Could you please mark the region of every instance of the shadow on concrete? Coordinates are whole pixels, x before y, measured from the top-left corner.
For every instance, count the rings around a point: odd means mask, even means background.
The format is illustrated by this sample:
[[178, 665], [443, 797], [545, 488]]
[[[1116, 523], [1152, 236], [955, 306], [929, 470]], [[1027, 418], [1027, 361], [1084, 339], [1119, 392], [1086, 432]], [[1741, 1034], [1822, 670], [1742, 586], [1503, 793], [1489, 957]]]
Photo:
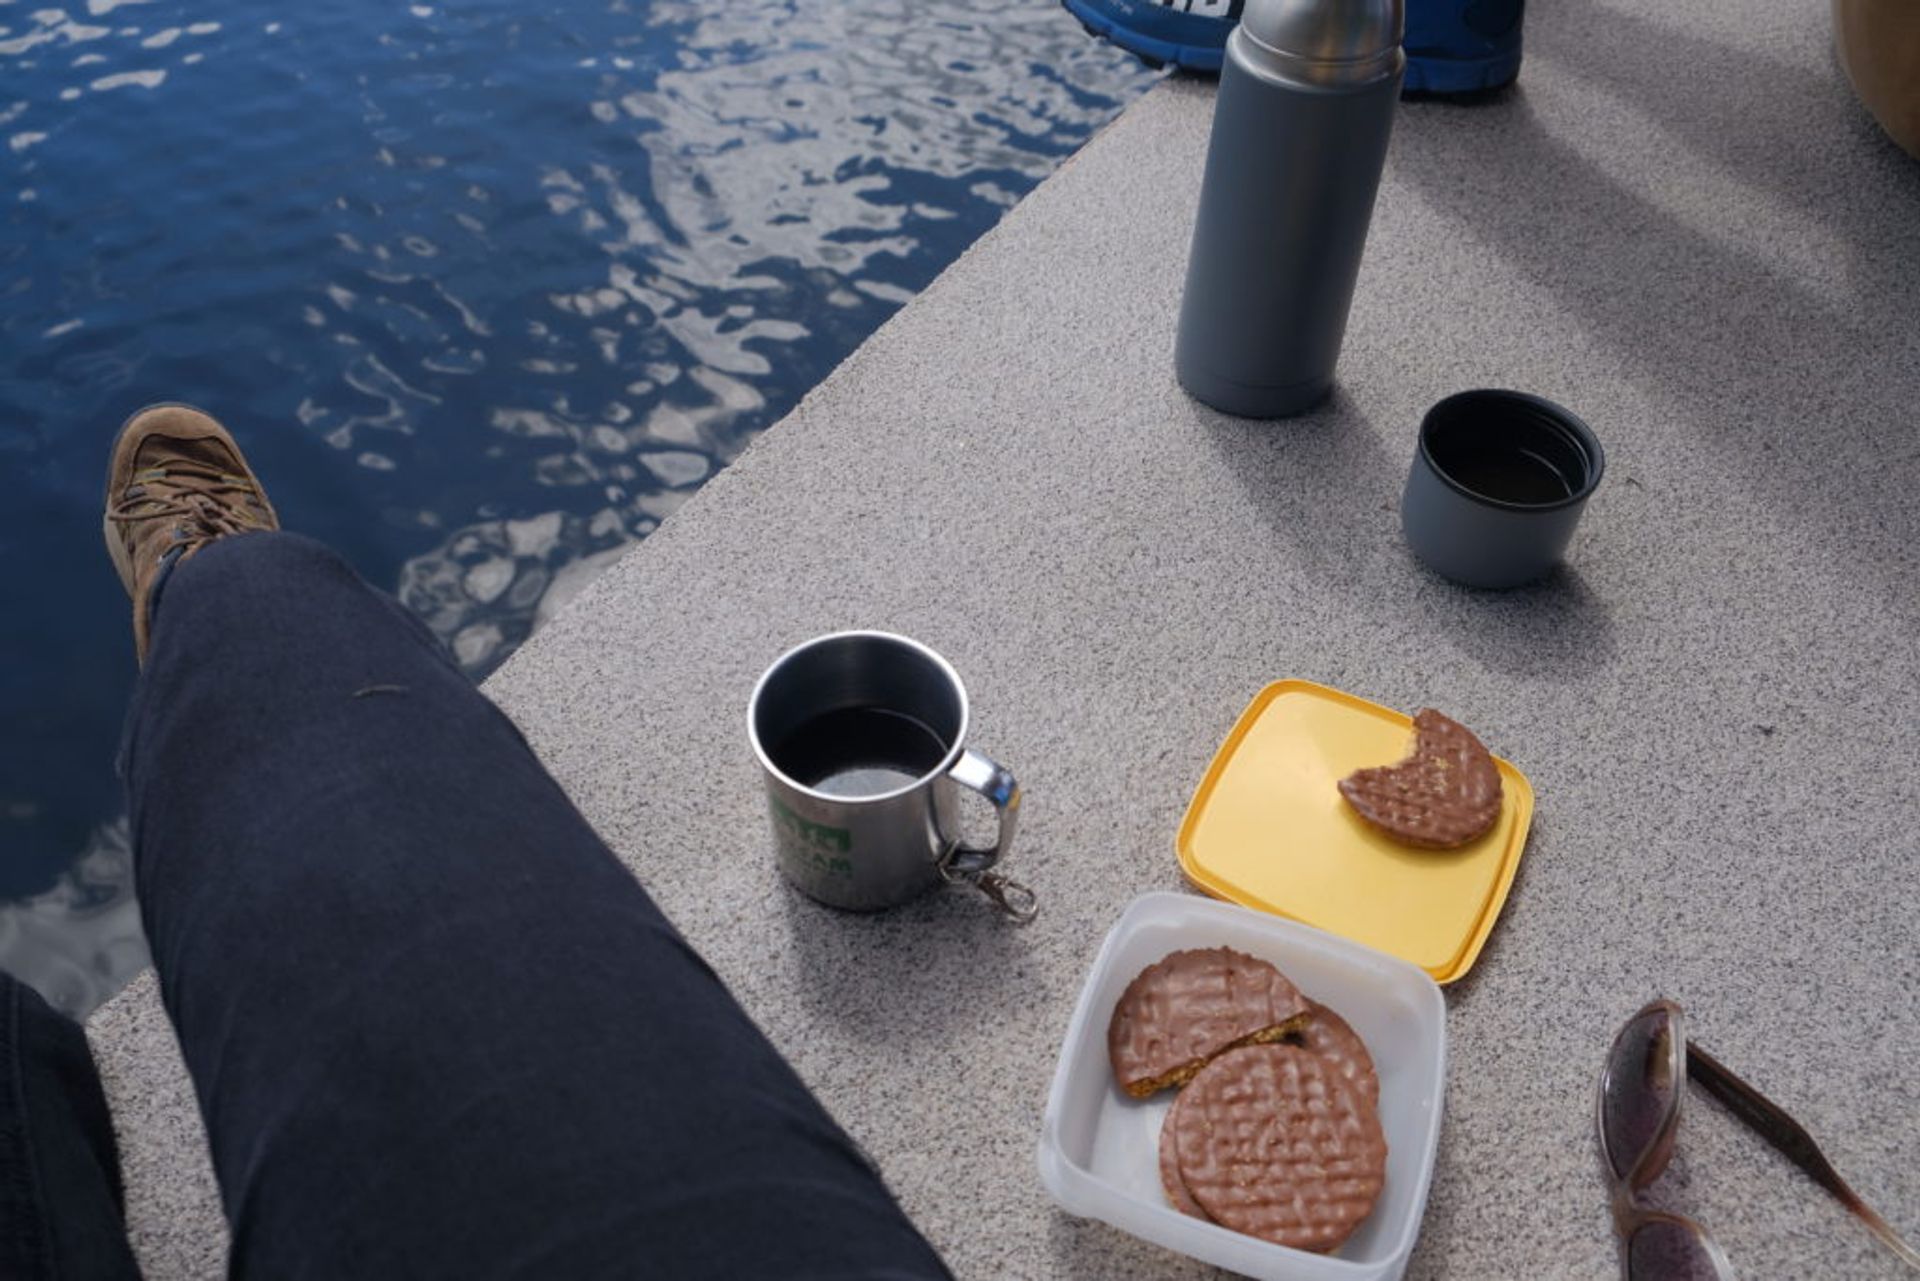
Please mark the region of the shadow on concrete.
[[1240, 419], [1189, 402], [1197, 424], [1251, 498], [1275, 535], [1294, 546], [1294, 562], [1326, 588], [1360, 587], [1367, 574], [1365, 565], [1397, 540], [1398, 521], [1392, 500], [1404, 478], [1409, 460], [1390, 458], [1368, 420], [1337, 385], [1329, 398], [1308, 415], [1277, 421]]
[[[1579, 71], [1635, 104], [1700, 155], [1820, 217], [1861, 249], [1854, 265], [1879, 264], [1886, 253], [1906, 253], [1908, 268], [1920, 246], [1920, 220], [1873, 216], [1871, 202], [1842, 184], [1865, 156], [1883, 187], [1879, 195], [1908, 202], [1920, 199], [1920, 164], [1899, 149], [1858, 102], [1831, 52], [1823, 74], [1746, 49], [1739, 49], [1617, 9], [1609, 9], [1604, 20], [1581, 25], [1549, 24], [1528, 33], [1530, 50]], [[1914, 271], [1857, 271], [1855, 281], [1877, 320], [1910, 317]], [[1843, 150], [1794, 152], [1781, 146], [1782, 139], [1810, 139], [1810, 116], [1820, 116]], [[1750, 87], [1745, 93], [1728, 93], [1728, 85]], [[1827, 23], [1823, 5], [1817, 22]]]
[[1176, 1281], [1181, 1278], [1213, 1278], [1231, 1275], [1096, 1220], [1077, 1218], [1055, 1209], [1048, 1227], [1048, 1276], [1063, 1281], [1113, 1281], [1117, 1278], [1153, 1278], [1157, 1281]]
[[1338, 593], [1345, 627], [1356, 615], [1377, 626], [1400, 626], [1408, 616], [1424, 619], [1447, 644], [1487, 669], [1514, 675], [1581, 675], [1604, 667], [1614, 654], [1614, 643], [1606, 606], [1574, 569], [1563, 565], [1536, 584], [1505, 591], [1483, 591], [1458, 586], [1426, 569], [1413, 555], [1400, 532], [1398, 501], [1410, 460], [1390, 455], [1369, 421], [1337, 387], [1328, 401], [1312, 414], [1282, 422], [1243, 421], [1196, 407], [1197, 420], [1254, 502], [1275, 537], [1293, 545], [1293, 560], [1323, 593]]
[[782, 886], [788, 947], [810, 977], [800, 988], [812, 1017], [850, 1031], [865, 1043], [881, 1046], [948, 1039], [960, 1026], [1000, 1020], [1027, 982], [1025, 971], [1031, 946], [1028, 932], [999, 915], [980, 894], [959, 885], [935, 890], [904, 906], [877, 913], [849, 913], [826, 907]]
[[[1909, 501], [1920, 476], [1913, 404], [1920, 399], [1920, 338], [1911, 315], [1920, 280], [1920, 169], [1875, 132], [1836, 71], [1832, 81], [1612, 10], [1565, 32], [1549, 27], [1531, 53], [1557, 58], [1556, 43], [1578, 38], [1584, 46], [1564, 61], [1600, 78], [1584, 82], [1631, 104], [1708, 162], [1707, 188], [1661, 187], [1718, 212], [1725, 194], [1724, 223], [1696, 226], [1618, 181], [1545, 123], [1524, 92], [1469, 112], [1439, 104], [1410, 104], [1396, 122], [1390, 164], [1395, 176], [1535, 283], [1560, 296], [1598, 342], [1620, 353], [1657, 396], [1681, 410], [1667, 429], [1699, 450], [1725, 484], [1807, 534], [1834, 574], [1872, 576], [1911, 613], [1914, 544], [1920, 539], [1920, 507]], [[1830, 233], [1813, 246], [1772, 243], [1740, 220], [1756, 212], [1755, 192], [1779, 214], [1769, 225]], [[1521, 189], [1564, 193], [1546, 206], [1511, 199]]]
[[1444, 611], [1443, 639], [1485, 668], [1515, 676], [1583, 675], [1606, 666], [1615, 649], [1607, 608], [1573, 566], [1562, 563], [1536, 583], [1499, 591], [1476, 590], [1459, 586], [1420, 566], [1418, 595], [1445, 594], [1458, 599], [1459, 607]]

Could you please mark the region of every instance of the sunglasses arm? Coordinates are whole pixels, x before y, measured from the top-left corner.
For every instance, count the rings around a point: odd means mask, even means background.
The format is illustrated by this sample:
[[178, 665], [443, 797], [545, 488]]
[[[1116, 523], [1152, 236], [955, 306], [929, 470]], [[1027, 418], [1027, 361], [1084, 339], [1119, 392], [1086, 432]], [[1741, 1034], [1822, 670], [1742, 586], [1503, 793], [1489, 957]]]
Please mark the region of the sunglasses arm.
[[1913, 1268], [1920, 1268], [1920, 1254], [1850, 1188], [1822, 1153], [1810, 1134], [1790, 1115], [1691, 1041], [1687, 1043], [1687, 1075], [1793, 1162], [1866, 1224], [1870, 1231]]

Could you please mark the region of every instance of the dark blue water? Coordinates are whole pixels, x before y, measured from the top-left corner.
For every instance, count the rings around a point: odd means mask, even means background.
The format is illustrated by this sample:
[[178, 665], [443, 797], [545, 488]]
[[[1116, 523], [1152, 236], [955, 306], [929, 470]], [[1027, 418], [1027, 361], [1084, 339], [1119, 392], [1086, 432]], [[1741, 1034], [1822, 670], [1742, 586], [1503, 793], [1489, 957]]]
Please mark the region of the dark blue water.
[[134, 672], [125, 601], [99, 544], [100, 487], [108, 440], [130, 410], [159, 398], [200, 403], [237, 430], [287, 525], [326, 539], [423, 615], [477, 677], [489, 671], [597, 568], [654, 527], [1152, 78], [1129, 59], [1089, 40], [1052, 0], [659, 0], [465, 0], [455, 3], [258, 6], [231, 0], [0, 0], [0, 564], [0, 902], [0, 963], [80, 1008], [141, 957], [126, 892], [125, 832], [110, 762]]

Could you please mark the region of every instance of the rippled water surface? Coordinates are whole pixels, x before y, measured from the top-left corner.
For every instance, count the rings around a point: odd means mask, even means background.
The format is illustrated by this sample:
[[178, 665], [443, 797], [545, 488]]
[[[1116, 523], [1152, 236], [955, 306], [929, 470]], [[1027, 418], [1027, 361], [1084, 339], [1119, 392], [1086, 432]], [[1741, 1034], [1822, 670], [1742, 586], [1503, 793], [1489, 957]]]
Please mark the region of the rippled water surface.
[[110, 763], [133, 670], [125, 601], [99, 546], [100, 485], [109, 435], [130, 410], [158, 398], [202, 403], [236, 429], [288, 525], [328, 540], [422, 615], [479, 677], [626, 544], [643, 537], [1152, 77], [1083, 33], [1051, 0], [618, 0], [258, 6], [227, 0], [0, 0], [0, 558], [0, 901], [0, 962], [74, 1009], [92, 1004], [144, 955], [127, 889], [127, 840]]

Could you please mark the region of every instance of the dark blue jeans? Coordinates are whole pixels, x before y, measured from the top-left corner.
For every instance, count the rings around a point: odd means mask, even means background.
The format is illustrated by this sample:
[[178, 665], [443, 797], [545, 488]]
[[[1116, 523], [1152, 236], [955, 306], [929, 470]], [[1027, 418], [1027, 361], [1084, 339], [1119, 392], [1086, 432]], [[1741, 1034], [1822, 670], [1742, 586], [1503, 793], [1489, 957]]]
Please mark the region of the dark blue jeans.
[[[165, 1000], [195, 1084], [234, 1241], [233, 1274], [250, 1278], [935, 1278], [949, 1275], [869, 1165], [543, 770], [513, 726], [445, 657], [430, 633], [321, 546], [288, 534], [251, 534], [218, 541], [177, 567], [164, 584], [125, 752], [141, 906]], [[80, 1031], [17, 984], [0, 984], [0, 1277], [76, 1281], [135, 1276], [120, 1224], [120, 1192], [107, 1111]]]

